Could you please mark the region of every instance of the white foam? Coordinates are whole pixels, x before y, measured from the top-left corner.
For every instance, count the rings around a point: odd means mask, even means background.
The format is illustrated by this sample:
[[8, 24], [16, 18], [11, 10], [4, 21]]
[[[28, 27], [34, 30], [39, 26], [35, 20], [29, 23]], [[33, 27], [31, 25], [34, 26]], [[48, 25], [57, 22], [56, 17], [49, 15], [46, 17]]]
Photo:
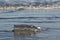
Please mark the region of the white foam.
[[36, 27], [39, 29], [41, 29], [41, 27]]

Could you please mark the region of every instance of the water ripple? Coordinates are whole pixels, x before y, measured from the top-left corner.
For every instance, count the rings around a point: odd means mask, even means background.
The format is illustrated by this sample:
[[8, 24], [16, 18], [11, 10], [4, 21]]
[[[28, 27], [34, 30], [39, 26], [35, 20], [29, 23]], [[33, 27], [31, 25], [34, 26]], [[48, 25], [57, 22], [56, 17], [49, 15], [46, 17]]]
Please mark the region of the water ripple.
[[47, 19], [56, 18], [60, 18], [60, 17], [0, 17], [0, 19], [22, 19], [20, 18], [24, 19], [29, 18], [34, 18], [32, 19], [37, 18], [49, 18]]

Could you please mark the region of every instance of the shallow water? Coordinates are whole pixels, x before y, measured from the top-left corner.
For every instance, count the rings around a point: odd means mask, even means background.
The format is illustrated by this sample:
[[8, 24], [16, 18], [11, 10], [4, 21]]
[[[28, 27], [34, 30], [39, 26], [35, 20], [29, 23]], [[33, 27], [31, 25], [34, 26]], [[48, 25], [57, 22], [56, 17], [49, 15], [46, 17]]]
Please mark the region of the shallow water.
[[60, 9], [48, 9], [44, 10], [43, 9], [39, 10], [23, 10], [13, 11], [13, 13], [11, 9], [11, 11], [1, 11], [0, 9], [0, 30], [13, 30], [14, 28], [14, 24], [25, 24], [34, 25], [38, 27], [41, 27], [42, 31], [39, 33], [35, 34], [31, 34], [25, 35], [25, 34], [18, 36], [19, 35], [14, 35], [14, 33], [12, 32], [0, 32], [0, 40], [59, 40], [60, 38]]

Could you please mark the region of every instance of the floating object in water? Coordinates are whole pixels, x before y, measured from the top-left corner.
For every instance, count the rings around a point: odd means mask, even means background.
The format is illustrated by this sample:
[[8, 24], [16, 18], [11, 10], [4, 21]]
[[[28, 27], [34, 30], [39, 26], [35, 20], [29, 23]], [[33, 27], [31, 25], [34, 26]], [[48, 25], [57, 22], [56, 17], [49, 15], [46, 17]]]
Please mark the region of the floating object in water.
[[37, 27], [29, 25], [22, 24], [20, 25], [14, 25], [14, 30], [12, 30], [16, 33], [36, 33], [41, 31], [41, 28], [39, 27]]

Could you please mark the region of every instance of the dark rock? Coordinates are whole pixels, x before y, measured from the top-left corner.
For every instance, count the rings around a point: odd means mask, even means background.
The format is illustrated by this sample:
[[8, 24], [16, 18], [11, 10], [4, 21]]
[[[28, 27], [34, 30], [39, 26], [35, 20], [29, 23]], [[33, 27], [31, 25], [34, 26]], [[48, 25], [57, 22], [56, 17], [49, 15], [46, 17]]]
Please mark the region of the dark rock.
[[14, 25], [14, 30], [12, 30], [12, 32], [17, 33], [36, 33], [41, 31], [41, 30], [34, 26], [22, 24], [20, 25]]

